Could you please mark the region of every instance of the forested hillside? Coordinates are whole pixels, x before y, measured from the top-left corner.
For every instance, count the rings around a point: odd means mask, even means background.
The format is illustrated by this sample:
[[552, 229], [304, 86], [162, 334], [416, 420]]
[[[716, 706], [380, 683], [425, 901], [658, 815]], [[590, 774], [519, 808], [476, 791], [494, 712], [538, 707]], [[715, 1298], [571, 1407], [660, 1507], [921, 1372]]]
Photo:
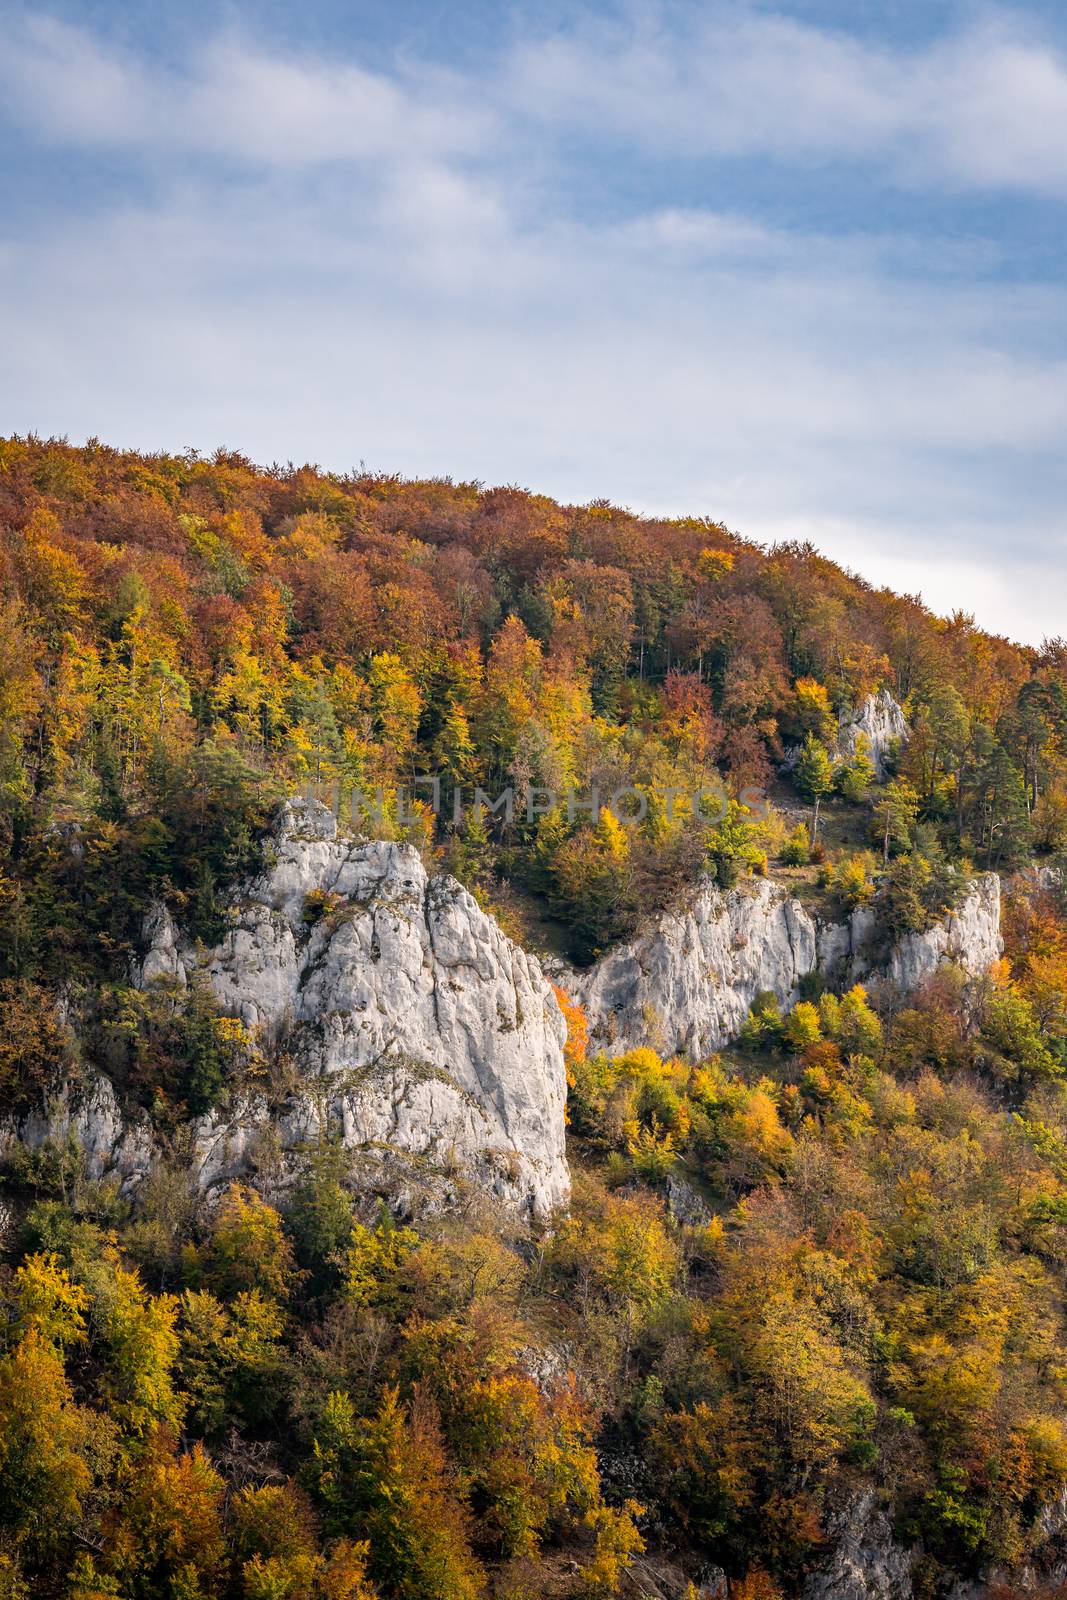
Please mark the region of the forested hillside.
[[[804, 800], [833, 790], [861, 805], [870, 775], [862, 758], [831, 775], [825, 759], [841, 713], [884, 685], [908, 708], [913, 730], [899, 778], [869, 830], [877, 853], [909, 856], [902, 893], [919, 888], [928, 866], [968, 856], [979, 866], [1009, 866], [1067, 843], [1067, 645], [1026, 650], [977, 630], [969, 618], [936, 619], [915, 599], [875, 590], [802, 545], [763, 550], [707, 519], [644, 520], [604, 503], [569, 509], [528, 491], [360, 474], [344, 478], [307, 468], [257, 470], [241, 456], [148, 456], [15, 439], [0, 444], [0, 556], [4, 602], [2, 813], [4, 961], [14, 976], [121, 970], [136, 914], [161, 887], [208, 927], [215, 883], [243, 865], [276, 796], [308, 781], [384, 797], [387, 826], [401, 786], [440, 773], [443, 825], [433, 829], [427, 785], [415, 788], [396, 829], [445, 852], [451, 868], [486, 888], [501, 877], [529, 890], [565, 920], [580, 958], [599, 948], [711, 861], [724, 879], [782, 853], [781, 835], [756, 828], [736, 804], [711, 830], [685, 826], [683, 797], [721, 775], [735, 797], [771, 783], [786, 746], [803, 746], [796, 784]], [[609, 796], [630, 785], [647, 796], [643, 824], [627, 833], [564, 803], [568, 792]], [[515, 825], [465, 810], [452, 830], [452, 791], [515, 789]], [[76, 875], [60, 842], [71, 825], [80, 830]], [[545, 789], [560, 802], [543, 816], [529, 796]], [[863, 845], [865, 825], [844, 831]]]
[[[527, 491], [176, 456], [14, 438], [0, 444], [0, 1119], [17, 1132], [58, 1092], [103, 1069], [153, 1121], [167, 1154], [134, 1191], [91, 1179], [71, 1143], [10, 1140], [0, 1196], [0, 1599], [93, 1600], [527, 1600], [614, 1594], [771, 1600], [803, 1593], [847, 1529], [896, 1563], [917, 1597], [972, 1577], [1012, 1594], [1026, 1566], [1051, 1583], [1062, 1565], [1067, 1483], [1067, 911], [1060, 868], [1067, 843], [1067, 643], [1027, 649], [861, 581], [805, 546], [759, 547], [708, 519], [649, 520], [603, 503], [569, 508]], [[573, 1204], [548, 1221], [524, 1222], [454, 1174], [455, 1204], [422, 1206], [354, 1186], [343, 1151], [327, 1137], [309, 1143], [298, 1182], [272, 1194], [269, 1164], [200, 1205], [184, 1166], [186, 1125], [250, 1089], [280, 1104], [296, 1069], [199, 986], [133, 985], [146, 908], [156, 900], [208, 945], [227, 924], [226, 889], [261, 863], [277, 803], [307, 785], [331, 792], [358, 829], [415, 844], [428, 865], [457, 875], [520, 943], [586, 963], [708, 873], [725, 889], [768, 874], [837, 916], [867, 906], [886, 940], [927, 928], [978, 869], [1005, 875], [1004, 960], [976, 979], [949, 965], [907, 1000], [812, 984], [792, 1006], [760, 996], [735, 1045], [704, 1060], [592, 1050], [585, 1016], [563, 988]], [[909, 733], [876, 769], [863, 739], [841, 743], [851, 715], [883, 688], [905, 709]], [[514, 792], [513, 814], [467, 804], [476, 789]], [[627, 789], [631, 815], [581, 808]], [[338, 910], [325, 892], [305, 908], [310, 925]], [[711, 815], [691, 813], [697, 792], [722, 795]]]

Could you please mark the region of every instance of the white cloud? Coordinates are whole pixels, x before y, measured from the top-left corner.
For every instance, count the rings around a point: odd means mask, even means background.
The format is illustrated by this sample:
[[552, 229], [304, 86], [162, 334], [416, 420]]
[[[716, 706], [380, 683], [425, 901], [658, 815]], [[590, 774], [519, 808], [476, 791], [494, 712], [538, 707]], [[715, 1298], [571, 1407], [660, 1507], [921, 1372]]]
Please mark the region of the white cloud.
[[142, 75], [136, 63], [103, 48], [92, 36], [45, 15], [27, 15], [6, 25], [0, 48], [0, 86], [4, 113], [13, 120], [20, 120], [35, 137], [61, 142], [128, 142], [150, 121], [150, 104], [143, 92]]
[[664, 27], [660, 11], [635, 10], [628, 22], [589, 20], [570, 33], [519, 47], [511, 64], [510, 94], [528, 115], [598, 131], [669, 156], [770, 157], [787, 165], [821, 162], [877, 163], [900, 181], [926, 188], [938, 183], [1063, 195], [1067, 190], [1067, 63], [1049, 42], [1029, 35], [1017, 19], [994, 14], [982, 24], [918, 50], [892, 50], [780, 16], [722, 4], [701, 8], [688, 25]]
[[[94, 435], [147, 448], [234, 445], [263, 460], [301, 458], [523, 483], [577, 501], [604, 494], [647, 511], [706, 511], [759, 538], [808, 537], [873, 580], [924, 593], [943, 610], [972, 605], [987, 624], [1036, 639], [1054, 630], [1065, 551], [1060, 448], [1067, 421], [1065, 364], [1043, 348], [1041, 329], [1064, 324], [1067, 290], [966, 280], [968, 249], [890, 236], [843, 239], [783, 231], [736, 212], [652, 202], [636, 214], [574, 221], [559, 202], [550, 150], [531, 155], [519, 114], [641, 140], [642, 149], [766, 149], [814, 162], [840, 141], [906, 168], [922, 140], [936, 144], [939, 176], [1019, 160], [1029, 134], [1025, 50], [1012, 129], [953, 148], [944, 129], [982, 116], [981, 68], [996, 91], [1007, 70], [996, 50], [951, 42], [909, 61], [770, 17], [739, 14], [703, 54], [650, 27], [633, 41], [590, 34], [515, 54], [513, 69], [467, 90], [431, 67], [376, 74], [352, 63], [279, 58], [230, 34], [175, 68], [106, 53], [70, 30], [37, 21], [8, 36], [7, 86], [18, 80], [22, 116], [41, 138], [150, 156], [149, 198], [41, 220], [0, 244], [0, 313], [5, 361], [0, 429]], [[936, 101], [939, 83], [947, 105], [936, 128], [915, 111]]]
[[693, 154], [773, 154], [801, 160], [840, 152], [840, 140], [847, 131], [850, 156], [879, 148], [894, 132], [900, 117], [895, 63], [846, 38], [833, 36], [774, 15], [752, 16], [736, 6], [702, 10], [692, 27], [666, 29], [657, 23], [658, 12], [636, 11], [630, 22], [592, 20], [569, 35], [519, 47], [513, 62], [512, 92], [528, 113], [595, 125], [646, 144]]
[[578, 12], [572, 29], [515, 45], [484, 78], [465, 77], [427, 62], [400, 62], [392, 72], [255, 46], [239, 31], [216, 36], [180, 67], [144, 62], [45, 15], [25, 14], [8, 28], [0, 54], [0, 80], [8, 113], [44, 139], [121, 146], [146, 156], [202, 153], [232, 163], [285, 170], [321, 164], [497, 155], [522, 120], [555, 137], [567, 129], [628, 142], [643, 152], [680, 157], [763, 157], [791, 165], [833, 161], [876, 164], [905, 184], [1013, 189], [1057, 195], [1067, 193], [1067, 60], [1012, 14], [991, 12], [983, 22], [916, 50], [888, 48], [729, 0], [691, 11], [636, 5], [622, 21]]
[[0, 81], [6, 113], [43, 141], [122, 147], [144, 157], [202, 154], [231, 163], [284, 170], [329, 163], [445, 158], [482, 147], [490, 134], [493, 118], [468, 85], [431, 66], [391, 76], [350, 63], [265, 52], [235, 33], [215, 36], [181, 68], [143, 61], [115, 49], [107, 52], [89, 33], [45, 16], [27, 15], [9, 29], [0, 48]]

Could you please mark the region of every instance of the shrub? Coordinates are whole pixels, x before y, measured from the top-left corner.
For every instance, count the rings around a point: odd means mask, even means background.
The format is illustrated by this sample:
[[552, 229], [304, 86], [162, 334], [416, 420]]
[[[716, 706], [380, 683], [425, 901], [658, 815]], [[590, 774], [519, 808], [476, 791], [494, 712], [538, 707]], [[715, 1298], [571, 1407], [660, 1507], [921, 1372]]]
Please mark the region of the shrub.
[[810, 856], [810, 837], [807, 825], [801, 823], [790, 833], [782, 845], [780, 852], [780, 859], [783, 864], [790, 866], [801, 866], [808, 863]]

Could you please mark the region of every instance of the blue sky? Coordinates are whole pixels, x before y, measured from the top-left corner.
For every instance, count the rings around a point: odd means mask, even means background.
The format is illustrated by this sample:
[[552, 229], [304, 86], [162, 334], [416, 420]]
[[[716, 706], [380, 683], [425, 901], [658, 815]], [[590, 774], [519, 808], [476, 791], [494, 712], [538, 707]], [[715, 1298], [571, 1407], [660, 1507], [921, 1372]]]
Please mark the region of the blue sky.
[[1025, 640], [1065, 633], [1067, 361], [1067, 8], [1046, 0], [1012, 8], [939, 0], [766, 3], [744, 0], [602, 6], [454, 3], [146, 4], [0, 5], [0, 427], [152, 448], [237, 446], [261, 461], [293, 459], [524, 484], [573, 501], [604, 495], [640, 510], [710, 514], [759, 539], [807, 538], [864, 575]]

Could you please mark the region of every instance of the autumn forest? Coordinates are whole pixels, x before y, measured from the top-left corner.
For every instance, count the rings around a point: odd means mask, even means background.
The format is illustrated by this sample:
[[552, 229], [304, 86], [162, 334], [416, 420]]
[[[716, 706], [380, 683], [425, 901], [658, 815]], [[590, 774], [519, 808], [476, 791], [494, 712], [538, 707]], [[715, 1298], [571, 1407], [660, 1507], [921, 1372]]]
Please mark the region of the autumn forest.
[[[869, 1493], [922, 1598], [964, 1578], [1006, 1597], [1054, 1572], [1067, 1480], [1067, 640], [1025, 647], [867, 582], [803, 544], [758, 545], [707, 517], [653, 520], [601, 501], [572, 507], [520, 488], [252, 463], [238, 453], [150, 455], [13, 436], [0, 447], [0, 1120], [17, 1131], [100, 1069], [156, 1130], [165, 1156], [134, 1191], [88, 1176], [75, 1143], [0, 1140], [0, 1600], [517, 1600], [612, 1595], [787, 1600], [821, 1571], [858, 1496]], [[302, 791], [328, 795], [356, 832], [413, 845], [430, 871], [455, 877], [514, 942], [544, 961], [565, 1019], [571, 1206], [546, 1219], [508, 1211], [462, 1180], [450, 1207], [401, 1205], [354, 1185], [341, 1148], [321, 1139], [283, 1194], [251, 1173], [201, 1205], [182, 1173], [183, 1130], [252, 1085], [272, 1104], [285, 1102], [293, 1069], [204, 988], [135, 985], [146, 907], [159, 902], [206, 948], [222, 937], [233, 886], [262, 867], [279, 804]], [[773, 878], [825, 922], [866, 911], [879, 953], [947, 918], [978, 873], [1001, 880], [1003, 958], [977, 976], [948, 962], [910, 995], [812, 982], [787, 1003], [761, 993], [736, 1039], [700, 1059], [648, 1042], [612, 1055], [597, 1043], [567, 981], [709, 881], [725, 894]], [[880, 751], [841, 733], [875, 695], [899, 709], [908, 733]], [[478, 790], [515, 796], [508, 812], [452, 802]], [[627, 792], [631, 815], [567, 799]]]

